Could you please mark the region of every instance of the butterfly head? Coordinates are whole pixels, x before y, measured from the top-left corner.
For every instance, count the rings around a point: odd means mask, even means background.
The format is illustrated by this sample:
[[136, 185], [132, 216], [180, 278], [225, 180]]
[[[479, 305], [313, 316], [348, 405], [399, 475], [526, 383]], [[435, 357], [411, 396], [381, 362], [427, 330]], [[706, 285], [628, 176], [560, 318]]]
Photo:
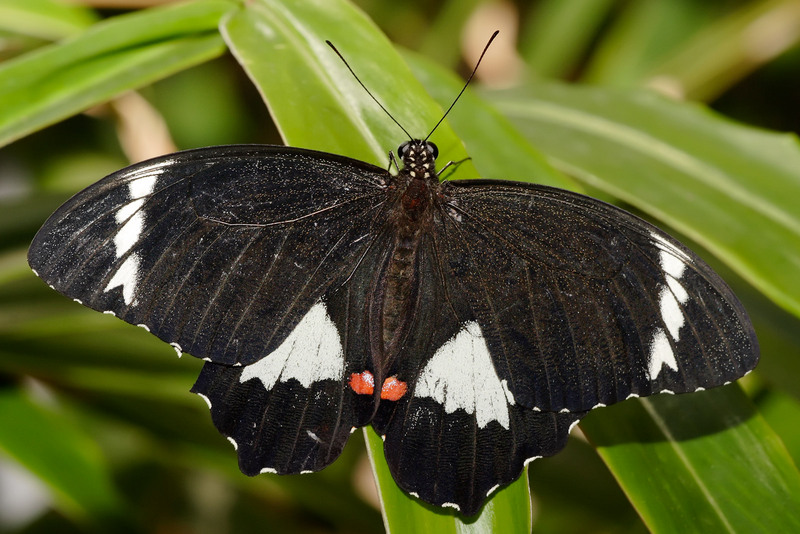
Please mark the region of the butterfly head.
[[425, 179], [436, 176], [435, 161], [438, 156], [438, 149], [436, 145], [430, 141], [420, 140], [412, 140], [402, 143], [398, 148], [398, 154], [402, 161], [406, 170], [412, 178]]

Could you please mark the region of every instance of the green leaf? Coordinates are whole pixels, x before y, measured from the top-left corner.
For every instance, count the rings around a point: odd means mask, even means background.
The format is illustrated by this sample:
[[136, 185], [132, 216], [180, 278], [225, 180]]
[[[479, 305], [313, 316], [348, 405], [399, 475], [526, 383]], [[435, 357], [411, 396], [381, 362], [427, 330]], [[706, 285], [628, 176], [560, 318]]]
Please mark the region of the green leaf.
[[779, 438], [757, 413], [748, 399], [736, 385], [723, 388], [680, 396], [659, 395], [651, 398], [625, 402], [595, 412], [581, 423], [581, 428], [595, 445], [635, 507], [652, 532], [795, 532], [800, 530], [800, 516], [785, 511], [800, 510], [800, 475]]
[[522, 35], [520, 49], [522, 56], [537, 76], [553, 78], [569, 75], [571, 71], [577, 68], [584, 54], [612, 9], [618, 4], [618, 0], [574, 0], [567, 2], [560, 0], [543, 0], [529, 13], [525, 34]]
[[[290, 145], [317, 149], [365, 160], [388, 168], [388, 151], [393, 150], [407, 138], [358, 84], [342, 62], [325, 43], [326, 39], [334, 43], [367, 87], [412, 136], [424, 137], [441, 117], [442, 111], [426, 94], [390, 43], [362, 13], [343, 1], [282, 2], [277, 0], [261, 0], [248, 3], [245, 9], [229, 17], [223, 27], [223, 33], [230, 48], [262, 95], [285, 141]], [[439, 147], [441, 160], [460, 160], [467, 156], [463, 147], [448, 125], [442, 124], [431, 138]], [[460, 170], [464, 171], [472, 167], [467, 162]]]
[[651, 82], [692, 100], [710, 100], [722, 93], [750, 73], [800, 42], [800, 4], [795, 0], [766, 0], [746, 3], [738, 10], [716, 20], [711, 24], [704, 27], [674, 51], [662, 62], [646, 74]]
[[217, 29], [219, 19], [233, 4], [220, 0], [208, 0], [125, 15], [97, 24], [76, 38], [40, 49], [5, 63], [0, 68], [0, 145], [4, 144], [105, 101], [125, 91], [137, 88], [181, 70], [219, 55], [225, 50]]
[[5, 387], [0, 390], [0, 450], [39, 477], [53, 492], [57, 506], [62, 512], [79, 520], [91, 518], [95, 520], [116, 515], [121, 502], [96, 446], [90, 438], [82, 433], [62, 414], [37, 404], [19, 389]]
[[47, 40], [55, 40], [78, 34], [96, 21], [97, 17], [93, 12], [85, 7], [52, 0], [3, 0], [0, 4], [0, 29], [10, 32], [22, 34]]
[[531, 143], [544, 152], [554, 166], [660, 219], [712, 252], [781, 307], [800, 317], [800, 234], [800, 147], [795, 136], [763, 131], [733, 123], [697, 105], [671, 101], [647, 91], [630, 92], [555, 84], [540, 84], [527, 90], [493, 94], [492, 101], [521, 129]]
[[720, 7], [714, 3], [691, 0], [650, 0], [643, 2], [626, 2], [596, 46], [581, 79], [586, 82], [611, 86], [629, 86], [639, 83], [646, 74], [677, 46], [710, 20], [719, 15]]
[[800, 427], [797, 423], [800, 419], [800, 402], [791, 396], [779, 391], [761, 391], [755, 400], [760, 413], [780, 437], [795, 465], [800, 465]]
[[448, 68], [456, 69], [462, 56], [462, 34], [465, 25], [474, 14], [476, 8], [484, 4], [486, 0], [447, 0], [438, 11], [430, 26], [426, 30], [424, 36], [417, 49], [420, 54]]

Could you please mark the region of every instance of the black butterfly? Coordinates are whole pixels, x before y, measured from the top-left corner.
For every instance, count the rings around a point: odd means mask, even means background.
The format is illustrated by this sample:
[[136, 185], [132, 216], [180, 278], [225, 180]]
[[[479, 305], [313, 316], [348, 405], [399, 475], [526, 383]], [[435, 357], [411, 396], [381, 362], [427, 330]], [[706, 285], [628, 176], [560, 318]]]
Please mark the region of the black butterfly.
[[395, 480], [405, 490], [427, 502], [475, 514], [491, 492], [517, 478], [527, 461], [557, 453], [565, 444], [570, 428], [592, 408], [661, 392], [683, 393], [723, 385], [753, 369], [758, 359], [757, 340], [745, 310], [722, 279], [695, 254], [656, 227], [614, 206], [571, 192], [538, 185], [488, 180], [438, 181], [435, 144], [412, 139], [397, 150], [404, 167], [396, 176], [379, 167], [337, 155], [283, 146], [221, 146], [170, 154], [120, 170], [74, 196], [51, 216], [34, 239], [27, 258], [36, 274], [58, 291], [87, 306], [145, 328], [174, 347], [207, 361], [192, 390], [208, 402], [215, 425], [235, 445], [244, 474], [313, 472], [324, 468], [340, 454], [352, 430], [370, 423], [384, 437], [386, 457]]

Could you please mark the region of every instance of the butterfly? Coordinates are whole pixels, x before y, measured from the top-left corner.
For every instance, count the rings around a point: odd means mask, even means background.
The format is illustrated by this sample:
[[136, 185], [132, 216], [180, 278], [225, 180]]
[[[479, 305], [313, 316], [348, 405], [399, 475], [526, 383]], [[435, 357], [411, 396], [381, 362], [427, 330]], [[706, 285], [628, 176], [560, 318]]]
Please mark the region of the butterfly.
[[403, 166], [398, 173], [339, 155], [292, 147], [264, 145], [217, 146], [175, 153], [139, 163], [111, 174], [68, 200], [42, 225], [27, 255], [32, 270], [54, 289], [84, 305], [142, 327], [171, 345], [206, 361], [192, 391], [207, 401], [215, 426], [235, 447], [243, 474], [316, 472], [336, 460], [354, 429], [371, 424], [383, 438], [388, 465], [399, 486], [421, 500], [473, 515], [493, 492], [519, 477], [526, 462], [561, 451], [572, 427], [591, 409], [650, 394], [692, 392], [733, 382], [755, 367], [759, 354], [756, 336], [743, 306], [719, 275], [687, 247], [651, 224], [615, 206], [575, 193], [541, 185], [495, 180], [439, 180], [436, 145], [426, 139], [406, 140], [397, 151]]

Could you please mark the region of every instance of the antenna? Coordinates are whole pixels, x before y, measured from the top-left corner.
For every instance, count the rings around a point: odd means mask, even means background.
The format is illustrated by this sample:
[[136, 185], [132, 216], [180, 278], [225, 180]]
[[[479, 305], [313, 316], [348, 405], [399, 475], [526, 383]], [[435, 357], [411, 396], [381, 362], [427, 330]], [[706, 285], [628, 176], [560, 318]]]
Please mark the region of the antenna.
[[453, 108], [468, 86], [476, 73], [479, 66], [484, 56], [492, 42], [498, 34], [500, 30], [495, 30], [485, 46], [472, 72], [463, 87], [450, 106], [439, 121], [425, 138], [423, 141], [427, 141]]
[[[371, 98], [408, 137], [413, 141], [413, 137], [392, 115], [370, 91], [360, 79], [343, 56], [333, 44], [329, 40], [325, 40], [326, 44], [336, 53], [356, 80]], [[495, 30], [485, 46], [472, 72], [462, 88], [450, 106], [423, 141], [427, 141], [453, 108], [468, 86], [476, 73], [481, 62], [490, 45], [499, 33], [499, 30]]]
[[339, 51], [329, 40], [325, 40], [326, 44], [336, 53], [357, 81], [366, 92], [403, 132], [408, 136], [411, 141], [413, 138], [409, 133], [391, 114], [369, 90], [359, 78]]

